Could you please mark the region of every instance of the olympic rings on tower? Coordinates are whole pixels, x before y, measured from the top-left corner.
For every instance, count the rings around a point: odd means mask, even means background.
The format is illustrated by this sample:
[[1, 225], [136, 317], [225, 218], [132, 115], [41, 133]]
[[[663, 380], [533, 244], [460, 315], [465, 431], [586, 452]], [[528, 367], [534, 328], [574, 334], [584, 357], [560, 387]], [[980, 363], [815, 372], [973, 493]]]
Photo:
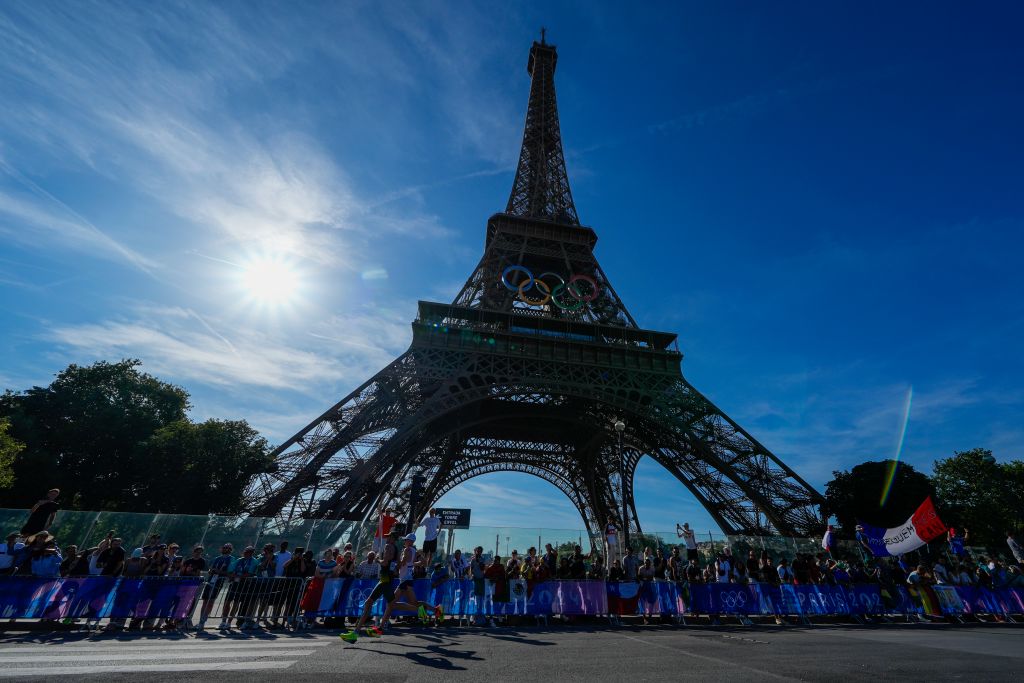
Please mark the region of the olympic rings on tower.
[[[555, 272], [545, 272], [538, 276], [534, 276], [531, 270], [520, 265], [511, 265], [502, 270], [501, 283], [509, 290], [517, 293], [518, 299], [529, 306], [544, 306], [550, 302], [560, 309], [571, 312], [580, 310], [584, 303], [594, 302], [600, 294], [600, 287], [594, 278], [583, 274], [573, 274], [568, 281]], [[509, 276], [517, 272], [527, 277], [515, 283]], [[526, 293], [532, 290], [535, 286], [542, 296], [538, 297], [530, 297]], [[579, 283], [586, 283], [589, 287], [589, 293], [582, 292]], [[557, 280], [557, 284], [551, 286], [546, 280]]]

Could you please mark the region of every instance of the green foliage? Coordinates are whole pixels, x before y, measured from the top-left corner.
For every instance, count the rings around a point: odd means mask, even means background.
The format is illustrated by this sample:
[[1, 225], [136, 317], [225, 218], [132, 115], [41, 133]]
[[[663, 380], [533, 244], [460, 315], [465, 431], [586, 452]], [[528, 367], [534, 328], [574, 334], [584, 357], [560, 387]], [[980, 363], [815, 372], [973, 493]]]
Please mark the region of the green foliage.
[[885, 505], [881, 505], [882, 493], [894, 460], [864, 462], [848, 471], [833, 471], [834, 479], [826, 485], [825, 494], [826, 502], [822, 507], [825, 515], [835, 515], [844, 536], [852, 536], [857, 521], [888, 528], [905, 522], [927, 496], [934, 494], [934, 487], [926, 475], [903, 463], [898, 464], [892, 486]]
[[0, 419], [0, 489], [8, 488], [13, 484], [15, 475], [14, 474], [13, 463], [16, 456], [24, 449], [24, 445], [16, 440], [9, 434], [10, 422], [6, 419]]
[[1005, 545], [1005, 531], [1019, 527], [1024, 519], [1024, 462], [1018, 461], [1002, 464], [996, 462], [990, 450], [979, 448], [955, 453], [952, 457], [936, 461], [933, 478], [941, 515], [947, 525], [969, 529], [971, 543], [999, 547]]
[[212, 509], [223, 514], [240, 513], [244, 488], [254, 475], [268, 471], [274, 466], [267, 441], [244, 421], [224, 421], [212, 419], [198, 424], [183, 419], [158, 429], [142, 446], [146, 471], [139, 479], [145, 482], [143, 496], [151, 506], [165, 512], [200, 514]]
[[268, 445], [245, 422], [209, 422], [194, 426], [187, 418], [190, 397], [185, 390], [138, 370], [141, 361], [130, 359], [115, 363], [98, 362], [88, 366], [69, 365], [48, 387], [34, 387], [21, 393], [7, 392], [0, 398], [0, 418], [9, 418], [11, 435], [26, 445], [12, 463], [17, 486], [0, 493], [0, 506], [27, 507], [49, 488], [60, 487], [64, 506], [78, 509], [181, 512], [236, 511], [240, 505], [242, 479], [269, 468]]

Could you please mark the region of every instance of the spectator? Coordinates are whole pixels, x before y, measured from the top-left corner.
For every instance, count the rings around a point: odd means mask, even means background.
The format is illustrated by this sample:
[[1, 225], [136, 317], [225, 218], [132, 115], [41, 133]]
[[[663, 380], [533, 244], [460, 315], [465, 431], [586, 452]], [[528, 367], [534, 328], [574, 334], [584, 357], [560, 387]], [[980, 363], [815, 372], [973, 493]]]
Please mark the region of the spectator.
[[867, 536], [862, 525], [857, 524], [855, 528], [855, 539], [862, 553], [866, 553], [866, 557], [872, 557], [874, 554], [872, 550]]
[[1018, 566], [1024, 566], [1024, 548], [1015, 539], [1013, 531], [1006, 531], [1006, 542], [1014, 559]]
[[605, 571], [602, 558], [598, 555], [595, 559], [591, 568], [587, 574], [587, 579], [597, 580], [601, 580], [605, 579]]
[[389, 507], [385, 507], [380, 512], [378, 525], [373, 542], [373, 550], [379, 554], [385, 545], [385, 540], [390, 534], [398, 519], [392, 515], [393, 510]]
[[668, 578], [669, 569], [667, 560], [660, 546], [656, 551], [654, 561], [655, 576], [659, 579]]
[[570, 578], [577, 580], [581, 580], [586, 578], [586, 568], [580, 545], [576, 545], [570, 560]]
[[180, 551], [180, 544], [173, 542], [168, 545], [167, 552], [167, 557], [170, 568], [173, 568], [175, 564], [181, 565], [183, 558], [179, 553]]
[[285, 565], [292, 559], [292, 553], [288, 551], [289, 543], [288, 541], [282, 541], [279, 546], [279, 550], [275, 557], [275, 576], [281, 577], [285, 576]]
[[[297, 547], [292, 557], [285, 565], [285, 576], [294, 579], [311, 577], [315, 572], [315, 565], [312, 551], [308, 551], [301, 547]], [[368, 561], [372, 562], [376, 567], [376, 572], [372, 578], [375, 578], [379, 572], [379, 565], [372, 561], [376, 554], [371, 551], [368, 555]]]
[[616, 582], [624, 580], [624, 573], [619, 559], [614, 559], [608, 574], [608, 580]]
[[13, 571], [16, 554], [24, 548], [25, 544], [17, 540], [20, 535], [16, 532], [12, 532], [7, 535], [6, 542], [0, 545], [0, 575]]
[[125, 562], [122, 575], [126, 577], [138, 577], [142, 576], [148, 564], [148, 558], [144, 557], [143, 552], [143, 548], [137, 548], [132, 551], [130, 556]]
[[684, 572], [684, 577], [687, 582], [694, 583], [703, 583], [703, 576], [696, 557], [688, 559]]
[[169, 560], [166, 553], [167, 548], [166, 544], [159, 544], [153, 551], [144, 570], [144, 575], [149, 576], [165, 576], [169, 568]]
[[732, 573], [732, 583], [743, 585], [749, 584], [751, 579], [750, 575], [744, 562], [740, 561], [737, 561]]
[[[483, 549], [480, 545], [473, 549], [475, 551], [470, 563], [470, 569], [474, 584], [474, 594], [478, 607], [475, 622], [478, 625], [485, 623], [482, 609], [478, 609], [483, 605], [485, 594], [485, 575], [486, 569], [483, 557]], [[548, 546], [550, 550], [550, 543]]]
[[545, 581], [553, 577], [548, 568], [548, 564], [541, 558], [539, 558], [534, 564], [534, 579], [535, 583]]
[[674, 581], [683, 581], [685, 577], [684, 578], [685, 565], [682, 559], [679, 548], [677, 547], [671, 550], [671, 555], [668, 561], [669, 578]]
[[78, 554], [76, 545], [70, 545], [65, 548], [64, 558], [60, 566], [60, 576], [65, 577], [69, 575], [69, 571], [74, 565], [77, 559]]
[[75, 560], [68, 570], [66, 576], [73, 577], [89, 576], [90, 561], [93, 555], [97, 550], [96, 548], [88, 548], [76, 554]]
[[439, 605], [443, 602], [445, 593], [443, 586], [451, 577], [448, 568], [441, 562], [435, 562], [430, 573], [431, 589], [431, 594], [432, 602]]
[[345, 551], [342, 555], [334, 572], [334, 576], [338, 578], [350, 578], [354, 577], [356, 568], [353, 555], [351, 551]]
[[41, 549], [34, 554], [31, 560], [31, 572], [33, 576], [41, 578], [56, 578], [60, 576], [60, 567], [62, 560], [60, 553], [52, 536], [50, 536]]
[[449, 572], [452, 578], [461, 579], [465, 577], [467, 573], [469, 564], [462, 556], [461, 550], [457, 549], [454, 552], [452, 557], [449, 561]]
[[639, 560], [634, 556], [632, 548], [627, 546], [625, 552], [622, 563], [623, 572], [627, 581], [635, 581], [640, 564]]
[[29, 517], [21, 531], [21, 535], [27, 539], [41, 532], [48, 531], [54, 520], [55, 516], [59, 509], [59, 505], [56, 501], [60, 494], [60, 490], [55, 488], [48, 491], [45, 497], [37, 502], [30, 510]]
[[[228, 582], [236, 561], [232, 555], [233, 547], [231, 543], [224, 543], [220, 549], [220, 555], [212, 560], [209, 566], [208, 578], [202, 593], [203, 607], [199, 621], [197, 625], [198, 630], [203, 630], [206, 621], [211, 613], [217, 598], [223, 587]], [[227, 626], [223, 622], [222, 627]]]
[[956, 529], [951, 527], [947, 533], [947, 539], [949, 547], [949, 551], [952, 556], [956, 558], [961, 558], [966, 556], [967, 552], [965, 546], [968, 540], [968, 531], [965, 527], [962, 534], [958, 534]]
[[334, 558], [333, 551], [329, 549], [323, 553], [322, 559], [317, 563], [316, 570], [316, 576], [321, 577], [325, 577], [329, 576], [337, 565], [337, 562]]
[[150, 557], [159, 548], [161, 536], [159, 533], [154, 533], [150, 535], [148, 542], [142, 546], [143, 556]]
[[546, 553], [545, 551], [544, 561], [547, 566], [548, 572], [550, 576], [555, 576], [558, 568], [558, 556], [556, 551], [549, 542], [545, 545]]
[[126, 554], [122, 544], [122, 539], [118, 537], [110, 539], [109, 544], [105, 549], [98, 553], [97, 560], [97, 566], [101, 567], [100, 574], [104, 576], [116, 576], [120, 575], [126, 559]]
[[513, 550], [505, 568], [507, 576], [518, 576], [520, 570], [520, 564], [518, 552], [515, 548]]
[[182, 564], [181, 576], [201, 576], [207, 567], [207, 563], [203, 556], [203, 546], [195, 546], [192, 550], [190, 557], [184, 560]]
[[732, 572], [732, 566], [731, 562], [726, 554], [723, 552], [720, 553], [716, 561], [715, 570], [718, 583], [730, 583]]
[[422, 552], [424, 556], [424, 566], [430, 566], [433, 558], [437, 551], [437, 540], [441, 526], [441, 520], [437, 517], [435, 508], [431, 508], [421, 524], [425, 528]]
[[687, 562], [691, 559], [698, 560], [698, 555], [697, 550], [698, 550], [694, 532], [690, 528], [689, 523], [685, 522], [682, 526], [677, 525], [677, 537], [683, 539], [687, 554]]
[[557, 575], [556, 573], [556, 578], [562, 580], [567, 580], [572, 579], [572, 569], [569, 558], [563, 557], [560, 560]]
[[645, 558], [643, 565], [638, 569], [638, 579], [643, 582], [651, 581], [656, 577], [654, 565], [652, 557], [649, 556]]
[[776, 570], [781, 584], [790, 584], [794, 583], [794, 572], [789, 566], [788, 561], [782, 557]]
[[778, 585], [780, 582], [780, 577], [772, 560], [764, 550], [758, 562], [758, 568], [759, 582], [772, 585]]

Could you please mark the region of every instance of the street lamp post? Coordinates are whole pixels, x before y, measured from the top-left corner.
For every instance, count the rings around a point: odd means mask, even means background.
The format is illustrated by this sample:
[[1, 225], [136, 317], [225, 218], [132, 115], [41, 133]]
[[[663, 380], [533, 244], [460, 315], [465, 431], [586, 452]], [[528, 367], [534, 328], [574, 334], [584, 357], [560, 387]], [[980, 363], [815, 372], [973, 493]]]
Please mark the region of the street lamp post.
[[621, 419], [615, 418], [613, 425], [617, 435], [617, 441], [619, 465], [620, 482], [622, 501], [622, 516], [621, 520], [622, 530], [622, 540], [620, 552], [624, 553], [626, 545], [628, 542], [628, 515], [625, 480], [626, 475], [623, 448], [623, 435], [626, 425]]

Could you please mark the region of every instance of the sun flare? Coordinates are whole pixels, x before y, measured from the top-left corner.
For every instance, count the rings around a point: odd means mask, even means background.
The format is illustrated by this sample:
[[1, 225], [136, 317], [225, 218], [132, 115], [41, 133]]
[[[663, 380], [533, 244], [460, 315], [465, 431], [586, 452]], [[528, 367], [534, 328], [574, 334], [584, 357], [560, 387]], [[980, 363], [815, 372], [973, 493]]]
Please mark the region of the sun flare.
[[258, 257], [250, 260], [243, 266], [241, 277], [243, 287], [251, 299], [260, 304], [270, 306], [280, 306], [292, 303], [296, 300], [300, 289], [300, 281], [299, 274], [295, 267], [287, 262], [278, 258], [266, 257]]

